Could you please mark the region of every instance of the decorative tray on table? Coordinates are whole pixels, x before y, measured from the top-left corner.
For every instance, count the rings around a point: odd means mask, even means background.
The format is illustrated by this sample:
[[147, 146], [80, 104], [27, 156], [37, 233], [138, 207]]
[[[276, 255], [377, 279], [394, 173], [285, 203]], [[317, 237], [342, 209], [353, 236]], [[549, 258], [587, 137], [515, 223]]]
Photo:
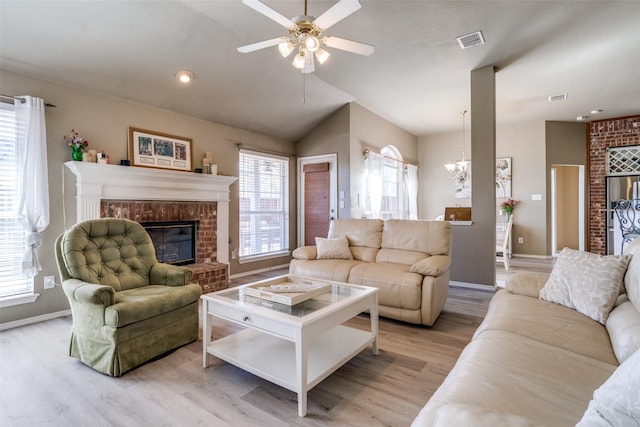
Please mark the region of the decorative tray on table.
[[241, 288], [245, 295], [251, 296], [291, 306], [302, 302], [327, 292], [331, 290], [332, 284], [327, 282], [313, 280], [292, 276], [282, 276], [280, 277], [263, 281]]

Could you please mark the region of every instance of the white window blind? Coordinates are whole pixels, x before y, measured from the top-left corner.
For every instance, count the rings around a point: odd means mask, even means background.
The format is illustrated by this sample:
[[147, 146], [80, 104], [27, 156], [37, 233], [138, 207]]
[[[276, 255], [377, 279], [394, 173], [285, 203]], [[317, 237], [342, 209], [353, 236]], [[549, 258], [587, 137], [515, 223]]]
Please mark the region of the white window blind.
[[16, 145], [17, 125], [13, 105], [0, 102], [0, 298], [16, 296], [33, 292], [33, 280], [26, 277], [22, 272], [22, 261], [25, 251], [25, 231], [23, 225], [16, 219], [16, 214], [20, 200], [17, 190], [17, 176]]
[[239, 244], [239, 258], [245, 258], [275, 255], [289, 250], [289, 158], [241, 150], [239, 168], [240, 227]]

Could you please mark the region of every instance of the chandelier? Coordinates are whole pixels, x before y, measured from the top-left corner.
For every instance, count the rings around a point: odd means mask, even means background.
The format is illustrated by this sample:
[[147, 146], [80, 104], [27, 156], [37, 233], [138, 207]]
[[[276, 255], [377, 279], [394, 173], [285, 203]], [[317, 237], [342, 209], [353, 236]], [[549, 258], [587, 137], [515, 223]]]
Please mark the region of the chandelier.
[[465, 115], [467, 112], [466, 110], [461, 113], [462, 115], [462, 160], [454, 163], [449, 163], [444, 165], [448, 172], [451, 179], [455, 180], [461, 183], [469, 179], [470, 175], [470, 161], [465, 159], [465, 153], [464, 149], [465, 145]]

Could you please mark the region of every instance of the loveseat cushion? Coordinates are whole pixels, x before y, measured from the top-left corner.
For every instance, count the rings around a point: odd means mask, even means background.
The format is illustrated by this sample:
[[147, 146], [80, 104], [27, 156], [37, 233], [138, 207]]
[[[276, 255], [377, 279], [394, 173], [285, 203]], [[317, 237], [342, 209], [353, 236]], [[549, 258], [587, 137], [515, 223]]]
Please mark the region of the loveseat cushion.
[[381, 248], [390, 249], [399, 249], [425, 253], [431, 255], [450, 255], [451, 233], [449, 221], [426, 221], [388, 220], [384, 220], [384, 227]]
[[121, 291], [115, 294], [115, 303], [105, 309], [105, 325], [113, 327], [120, 327], [154, 317], [185, 306], [198, 301], [201, 294], [201, 287], [197, 284], [188, 284], [188, 285], [176, 287], [157, 285], [153, 285]]
[[421, 274], [421, 275], [438, 277], [444, 273], [448, 270], [452, 262], [450, 256], [440, 255], [434, 255], [420, 260], [412, 265], [410, 269], [411, 272]]
[[352, 268], [365, 262], [354, 260], [342, 260], [326, 259], [314, 260], [292, 259], [289, 265], [289, 274], [297, 276], [307, 277], [341, 282], [345, 283], [348, 282], [349, 274]]
[[472, 426], [475, 427], [543, 427], [542, 425], [522, 416], [500, 412], [495, 412], [490, 409], [472, 405], [456, 404], [447, 404], [438, 409], [435, 420], [434, 427]]
[[376, 262], [380, 262], [402, 264], [410, 266], [423, 259], [430, 256], [428, 253], [399, 249], [381, 248], [376, 255]]
[[634, 240], [625, 247], [625, 254], [633, 256], [628, 266], [624, 279], [624, 287], [629, 299], [638, 311], [640, 311], [640, 238]]
[[349, 244], [348, 239], [344, 236], [339, 236], [341, 237], [327, 239], [319, 237], [315, 237], [317, 255], [317, 259], [342, 259], [351, 260], [353, 257], [349, 249]]
[[337, 219], [331, 221], [328, 235], [329, 239], [343, 236], [347, 237], [352, 254], [355, 259], [374, 263], [376, 255], [381, 244], [383, 225], [383, 221], [376, 219]]
[[452, 403], [475, 406], [499, 413], [513, 414], [549, 427], [563, 427], [575, 425], [585, 412], [592, 394], [615, 370], [616, 366], [509, 332], [490, 330], [477, 337], [465, 348], [453, 369], [413, 422], [412, 426], [432, 426], [439, 408]]
[[617, 365], [618, 361], [613, 352], [607, 330], [603, 325], [576, 311], [560, 305], [527, 296], [512, 294], [505, 290], [499, 290], [492, 299], [486, 317], [473, 335], [477, 337], [490, 330], [497, 330], [508, 331], [522, 336], [613, 365]]
[[420, 308], [422, 297], [421, 293], [423, 277], [416, 273], [411, 273], [409, 270], [410, 266], [391, 263], [378, 262], [374, 263], [364, 263], [354, 266], [349, 275], [348, 282], [352, 284], [371, 286], [380, 289], [378, 296], [380, 305], [395, 307], [403, 309], [415, 310]]

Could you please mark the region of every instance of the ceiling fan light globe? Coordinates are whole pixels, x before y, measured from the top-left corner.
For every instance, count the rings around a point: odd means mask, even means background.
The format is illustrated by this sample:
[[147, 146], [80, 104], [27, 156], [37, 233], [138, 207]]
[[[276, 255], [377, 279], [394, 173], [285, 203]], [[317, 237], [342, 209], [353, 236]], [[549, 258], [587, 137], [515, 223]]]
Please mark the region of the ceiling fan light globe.
[[294, 49], [294, 45], [290, 41], [286, 40], [288, 41], [283, 42], [278, 45], [279, 51], [282, 56], [286, 58], [287, 57], [292, 53]]
[[309, 36], [305, 38], [304, 43], [305, 48], [311, 52], [317, 52], [320, 47], [320, 42], [317, 37], [311, 36]]
[[305, 57], [303, 52], [299, 52], [301, 53], [297, 54], [292, 62], [292, 64], [295, 68], [299, 69], [303, 69], [305, 65]]
[[328, 52], [323, 49], [319, 48], [315, 53], [316, 58], [320, 64], [324, 64], [326, 62], [330, 55]]

